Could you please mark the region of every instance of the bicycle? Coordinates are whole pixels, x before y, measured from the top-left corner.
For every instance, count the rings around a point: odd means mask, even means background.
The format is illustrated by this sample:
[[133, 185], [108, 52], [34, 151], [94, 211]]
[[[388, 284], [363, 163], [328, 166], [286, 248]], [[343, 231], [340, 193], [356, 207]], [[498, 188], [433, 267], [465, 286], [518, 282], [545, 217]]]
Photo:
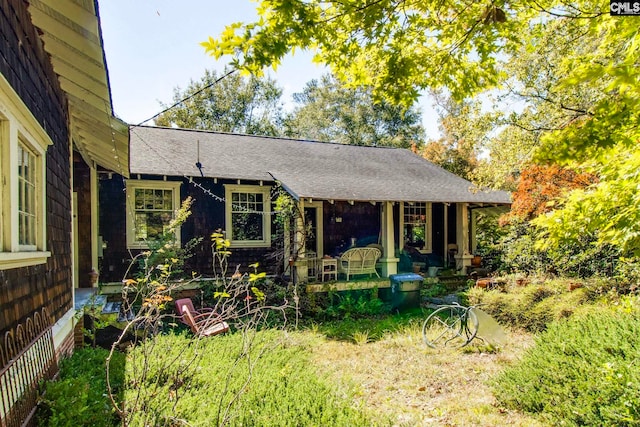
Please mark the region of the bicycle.
[[474, 311], [475, 306], [466, 307], [455, 303], [447, 305], [442, 305], [429, 315], [425, 321], [422, 328], [422, 334], [424, 342], [429, 346], [433, 348], [460, 348], [469, 344], [477, 335], [479, 323], [478, 318]]

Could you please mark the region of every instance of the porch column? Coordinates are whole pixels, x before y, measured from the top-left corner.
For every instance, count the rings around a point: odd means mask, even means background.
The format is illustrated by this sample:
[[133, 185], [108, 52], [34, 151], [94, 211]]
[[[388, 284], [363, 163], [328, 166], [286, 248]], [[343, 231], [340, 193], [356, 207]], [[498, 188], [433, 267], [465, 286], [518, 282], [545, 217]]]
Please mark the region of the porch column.
[[478, 211], [475, 209], [471, 209], [470, 212], [471, 219], [470, 226], [470, 253], [475, 255], [477, 248], [477, 242], [476, 233], [477, 225]]
[[463, 274], [466, 274], [466, 267], [470, 266], [473, 255], [470, 254], [469, 243], [469, 232], [468, 203], [456, 203], [456, 232], [458, 249], [458, 253], [456, 256], [456, 269]]
[[[97, 272], [98, 272], [99, 240], [99, 225], [98, 221], [99, 217], [99, 192], [97, 172], [95, 165], [90, 166], [90, 188], [91, 210], [91, 268]], [[98, 286], [97, 280], [92, 286]]]
[[382, 268], [382, 276], [385, 277], [397, 273], [397, 267], [399, 259], [395, 257], [395, 241], [394, 230], [393, 207], [393, 202], [385, 202], [382, 204], [381, 227], [381, 241], [384, 253], [379, 261]]
[[305, 238], [306, 233], [305, 232], [304, 205], [304, 200], [301, 198], [298, 203], [298, 206], [300, 214], [295, 220], [294, 249], [293, 257], [297, 257], [294, 261], [296, 280], [299, 283], [306, 283], [308, 279], [308, 268], [306, 259]]

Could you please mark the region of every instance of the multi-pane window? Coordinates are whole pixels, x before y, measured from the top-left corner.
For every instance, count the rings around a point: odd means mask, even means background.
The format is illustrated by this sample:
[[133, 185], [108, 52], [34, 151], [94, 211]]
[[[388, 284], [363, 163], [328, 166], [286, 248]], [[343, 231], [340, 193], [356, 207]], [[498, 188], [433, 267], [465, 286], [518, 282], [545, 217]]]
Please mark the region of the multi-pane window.
[[135, 237], [136, 241], [156, 240], [166, 231], [173, 217], [173, 191], [164, 189], [135, 189]]
[[406, 245], [424, 249], [430, 248], [430, 225], [431, 207], [430, 203], [420, 202], [404, 203], [403, 226], [404, 241]]
[[227, 214], [227, 234], [234, 246], [258, 247], [270, 245], [270, 208], [269, 189], [265, 187], [255, 186], [238, 185], [236, 186], [226, 186]]
[[[128, 180], [127, 185], [127, 195], [128, 199], [127, 210], [128, 225], [127, 242], [129, 247], [147, 247], [150, 241], [158, 240], [167, 230], [174, 216], [174, 212], [179, 208], [179, 182], [159, 181], [142, 181]], [[175, 240], [179, 241], [179, 235], [177, 231]]]
[[20, 141], [18, 145], [17, 179], [18, 189], [18, 242], [21, 249], [31, 250], [35, 250], [37, 242], [36, 240], [38, 219], [36, 200], [37, 189], [36, 174], [37, 168], [36, 155], [30, 150]]
[[10, 85], [0, 75], [0, 181], [2, 185], [2, 197], [0, 201], [0, 270], [4, 270], [41, 264], [45, 263], [51, 255], [46, 246], [47, 231], [45, 218], [47, 201], [45, 190], [46, 150], [53, 140], [31, 114]]

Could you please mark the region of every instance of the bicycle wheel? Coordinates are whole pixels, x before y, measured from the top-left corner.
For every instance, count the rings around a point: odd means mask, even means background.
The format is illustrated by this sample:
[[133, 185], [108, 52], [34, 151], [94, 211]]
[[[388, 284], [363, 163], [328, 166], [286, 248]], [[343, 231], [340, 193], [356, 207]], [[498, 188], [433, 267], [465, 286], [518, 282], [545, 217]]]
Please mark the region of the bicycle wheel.
[[478, 320], [472, 308], [452, 305], [453, 306], [442, 306], [429, 315], [423, 324], [422, 333], [424, 342], [432, 348], [457, 348], [465, 346], [474, 338], [477, 333], [478, 327]]

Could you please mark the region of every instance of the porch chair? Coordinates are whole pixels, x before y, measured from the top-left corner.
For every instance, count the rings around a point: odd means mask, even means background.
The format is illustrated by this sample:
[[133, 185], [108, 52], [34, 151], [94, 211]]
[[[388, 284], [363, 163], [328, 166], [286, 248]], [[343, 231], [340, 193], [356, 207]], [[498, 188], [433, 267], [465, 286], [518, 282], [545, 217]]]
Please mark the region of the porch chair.
[[176, 310], [182, 322], [187, 325], [196, 336], [201, 337], [212, 336], [227, 332], [230, 326], [225, 322], [210, 308], [205, 308], [199, 311], [195, 310], [192, 300], [189, 298], [175, 300]]
[[338, 260], [338, 272], [346, 274], [346, 279], [348, 282], [350, 276], [360, 274], [374, 274], [379, 278], [380, 276], [376, 269], [376, 261], [381, 257], [381, 252], [378, 248], [372, 247], [361, 247], [359, 248], [352, 248], [346, 251]]

